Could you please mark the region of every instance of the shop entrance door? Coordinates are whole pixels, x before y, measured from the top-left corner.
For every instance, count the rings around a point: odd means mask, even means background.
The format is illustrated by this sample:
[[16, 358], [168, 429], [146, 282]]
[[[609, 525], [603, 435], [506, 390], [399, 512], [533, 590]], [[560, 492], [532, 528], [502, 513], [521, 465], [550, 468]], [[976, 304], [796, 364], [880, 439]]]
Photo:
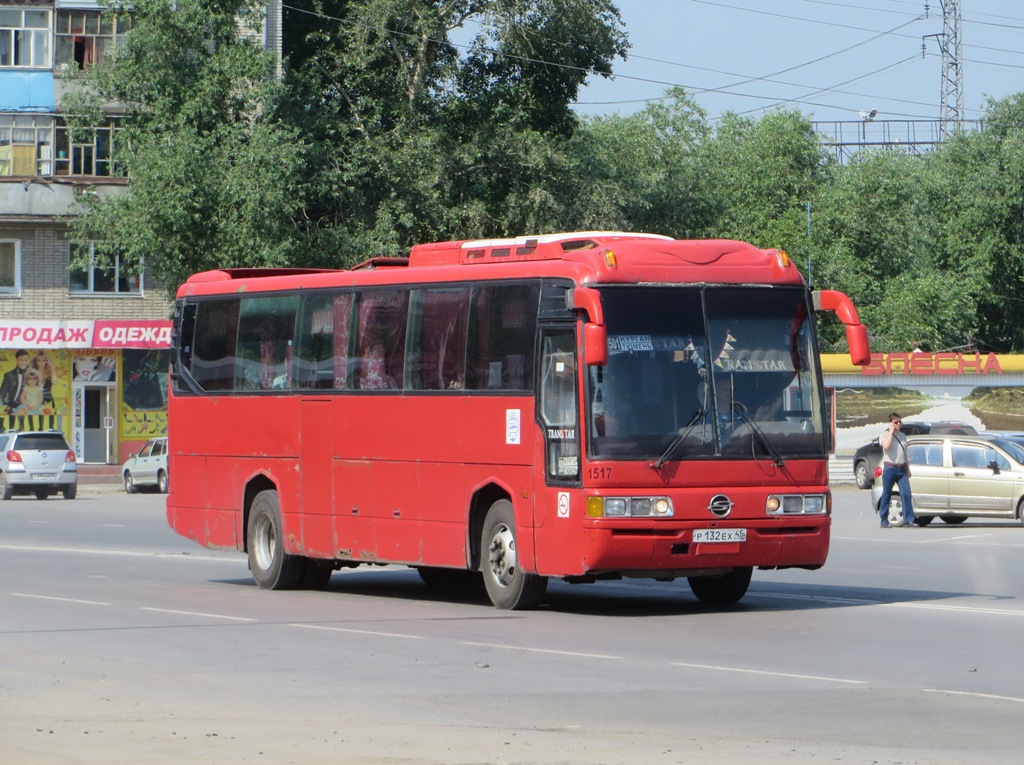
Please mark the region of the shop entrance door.
[[82, 461], [88, 463], [114, 464], [117, 444], [114, 425], [116, 406], [115, 398], [116, 392], [114, 385], [85, 385], [84, 389], [82, 418], [83, 428], [83, 442]]

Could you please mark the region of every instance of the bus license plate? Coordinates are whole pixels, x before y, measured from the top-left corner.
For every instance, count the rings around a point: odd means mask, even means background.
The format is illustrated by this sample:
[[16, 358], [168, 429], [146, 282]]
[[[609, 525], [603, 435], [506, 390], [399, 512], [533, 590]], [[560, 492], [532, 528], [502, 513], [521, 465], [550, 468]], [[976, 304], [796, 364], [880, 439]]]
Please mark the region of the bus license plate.
[[736, 528], [734, 529], [698, 529], [693, 531], [693, 539], [694, 543], [721, 543], [746, 542], [747, 530], [742, 528]]

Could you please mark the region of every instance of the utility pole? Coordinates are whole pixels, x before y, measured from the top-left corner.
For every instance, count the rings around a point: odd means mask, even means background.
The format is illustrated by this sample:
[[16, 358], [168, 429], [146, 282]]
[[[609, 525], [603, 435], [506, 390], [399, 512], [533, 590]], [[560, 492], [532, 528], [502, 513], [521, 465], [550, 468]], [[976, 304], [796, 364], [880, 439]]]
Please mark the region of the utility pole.
[[939, 131], [941, 140], [945, 141], [960, 127], [963, 116], [963, 74], [962, 41], [960, 0], [939, 0], [942, 11], [944, 31], [938, 39], [942, 56], [942, 72]]

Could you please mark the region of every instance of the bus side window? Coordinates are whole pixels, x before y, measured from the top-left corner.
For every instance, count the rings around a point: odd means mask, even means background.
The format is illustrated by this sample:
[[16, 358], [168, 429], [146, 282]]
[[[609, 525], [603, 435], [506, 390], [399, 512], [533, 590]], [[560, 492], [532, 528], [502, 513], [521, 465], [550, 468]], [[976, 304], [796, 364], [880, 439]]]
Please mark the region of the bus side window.
[[240, 300], [234, 298], [225, 300], [207, 300], [197, 304], [196, 330], [191, 358], [191, 373], [199, 385], [206, 391], [231, 390], [234, 384], [236, 360], [236, 343], [239, 318]]
[[357, 337], [358, 356], [354, 371], [354, 388], [365, 390], [398, 389], [402, 386], [403, 377], [407, 316], [410, 294], [408, 290], [367, 290], [359, 295]]
[[540, 288], [534, 283], [515, 284], [484, 285], [474, 289], [470, 312], [466, 353], [466, 373], [465, 388], [473, 390], [532, 390], [534, 382], [533, 362]]
[[235, 390], [266, 390], [290, 387], [289, 372], [299, 296], [288, 296], [254, 297], [242, 299], [239, 323]]
[[459, 390], [465, 386], [466, 330], [470, 293], [468, 288], [438, 290], [418, 290], [413, 293], [413, 298], [408, 346], [407, 370], [410, 388], [414, 390]]
[[322, 389], [345, 388], [346, 378], [350, 316], [353, 296], [351, 292], [309, 295], [303, 299], [297, 335], [297, 350], [294, 375], [295, 387]]

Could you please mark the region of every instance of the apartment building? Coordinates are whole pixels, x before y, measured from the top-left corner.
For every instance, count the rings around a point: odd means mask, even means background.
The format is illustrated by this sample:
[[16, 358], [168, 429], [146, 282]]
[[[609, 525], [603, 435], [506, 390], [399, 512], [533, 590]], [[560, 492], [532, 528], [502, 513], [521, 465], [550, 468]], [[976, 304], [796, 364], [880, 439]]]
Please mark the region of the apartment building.
[[70, 262], [77, 252], [67, 237], [66, 217], [75, 213], [75, 191], [88, 190], [101, 195], [122, 193], [125, 180], [113, 176], [110, 148], [116, 139], [118, 113], [84, 142], [72, 141], [59, 107], [64, 90], [77, 86], [75, 73], [101, 62], [122, 32], [116, 21], [104, 18], [98, 5], [87, 0], [45, 2], [0, 0], [0, 375], [0, 429], [58, 428], [64, 431], [81, 462], [118, 464], [150, 437], [166, 433], [166, 377], [171, 305], [147, 271], [135, 276], [121, 261], [104, 268], [71, 269]]
[[[120, 115], [112, 108], [107, 122], [87, 137], [71, 134], [61, 112], [61, 98], [69, 88], [80, 87], [82, 70], [101, 63], [127, 29], [127, 21], [109, 18], [93, 0], [0, 0], [0, 429], [58, 428], [66, 434], [81, 463], [118, 464], [153, 436], [166, 434], [166, 396], [171, 304], [146, 268], [138, 275], [128, 262], [80, 269], [70, 265], [78, 253], [67, 235], [66, 217], [76, 214], [76, 190], [103, 195], [124, 193], [126, 180], [117, 177], [111, 161]], [[280, 3], [269, 4], [263, 31], [263, 44], [280, 52]]]

